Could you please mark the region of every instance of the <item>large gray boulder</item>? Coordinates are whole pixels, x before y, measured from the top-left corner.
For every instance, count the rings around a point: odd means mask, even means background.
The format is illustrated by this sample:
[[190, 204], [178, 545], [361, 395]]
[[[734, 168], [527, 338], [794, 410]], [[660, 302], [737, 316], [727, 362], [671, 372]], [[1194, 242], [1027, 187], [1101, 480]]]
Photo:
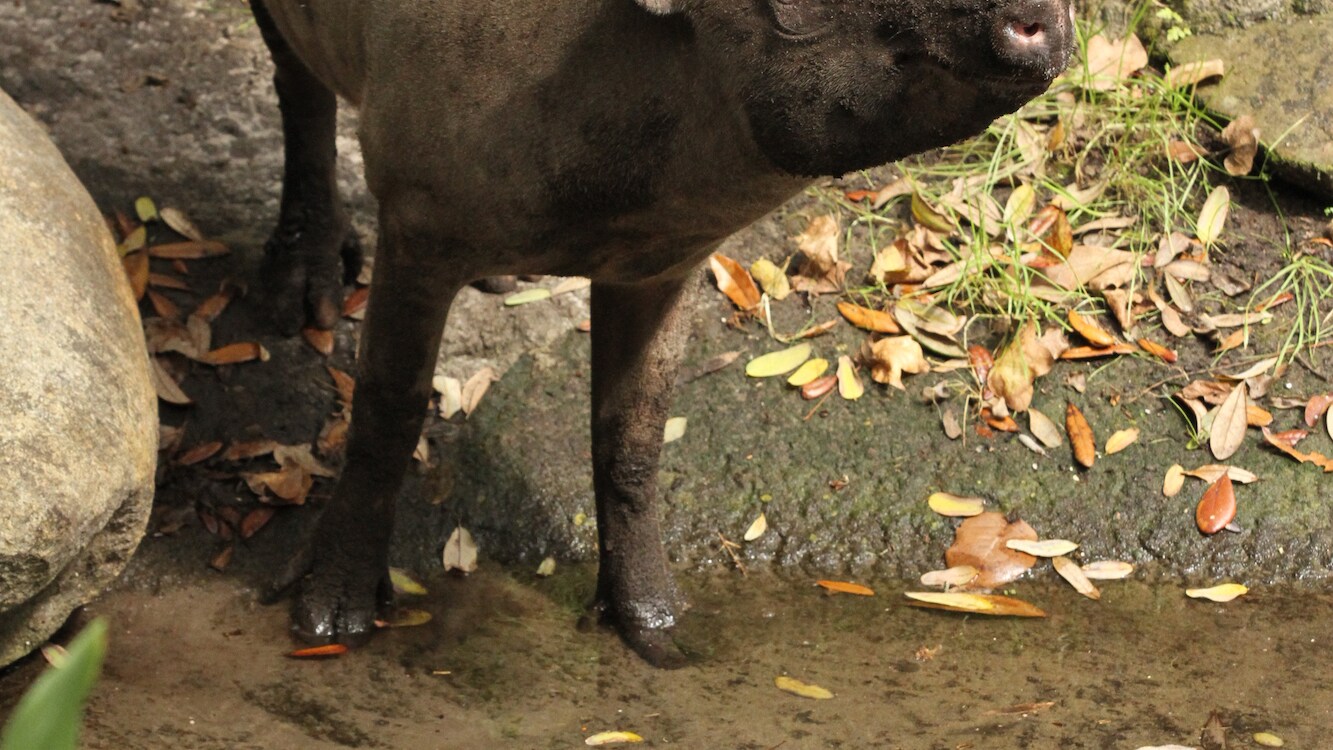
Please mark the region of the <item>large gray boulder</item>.
[[113, 240], [94, 203], [39, 125], [0, 91], [0, 667], [38, 647], [79, 606], [89, 601], [120, 573], [144, 533], [152, 499], [157, 437], [156, 402], [136, 305], [124, 277]]
[[1328, 200], [1333, 200], [1333, 88], [1328, 77], [1333, 69], [1333, 14], [1253, 25], [1219, 34], [1198, 34], [1185, 39], [1171, 49], [1171, 61], [1176, 64], [1217, 58], [1225, 61], [1227, 73], [1221, 79], [1198, 86], [1197, 92], [1204, 105], [1230, 120], [1250, 114], [1260, 131], [1260, 141], [1268, 150], [1274, 172]]

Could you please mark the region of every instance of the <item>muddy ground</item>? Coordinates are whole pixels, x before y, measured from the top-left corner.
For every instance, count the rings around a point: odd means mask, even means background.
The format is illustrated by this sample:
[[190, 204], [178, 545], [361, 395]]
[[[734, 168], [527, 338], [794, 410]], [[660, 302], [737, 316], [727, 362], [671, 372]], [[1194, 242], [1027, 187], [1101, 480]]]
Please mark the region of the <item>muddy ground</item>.
[[[832, 400], [816, 411], [777, 383], [748, 383], [735, 368], [684, 385], [675, 412], [691, 419], [686, 438], [666, 448], [663, 470], [666, 539], [693, 607], [680, 635], [696, 664], [679, 672], [656, 673], [625, 654], [612, 636], [573, 628], [593, 583], [584, 561], [595, 548], [587, 454], [587, 339], [573, 327], [588, 314], [580, 297], [505, 311], [496, 298], [467, 291], [451, 316], [442, 371], [464, 376], [489, 363], [506, 371], [472, 419], [428, 426], [433, 459], [419, 467], [404, 497], [393, 559], [428, 577], [431, 624], [392, 632], [342, 660], [314, 663], [287, 661], [284, 607], [258, 607], [255, 596], [292, 549], [330, 487], [318, 483], [307, 508], [284, 509], [218, 573], [206, 567], [222, 545], [194, 519], [197, 508], [253, 507], [254, 501], [218, 465], [164, 468], [154, 531], [118, 587], [77, 617], [106, 614], [114, 624], [107, 673], [90, 709], [87, 745], [96, 748], [575, 747], [591, 731], [636, 730], [657, 747], [1120, 748], [1196, 742], [1210, 711], [1219, 710], [1241, 748], [1254, 731], [1273, 730], [1295, 747], [1317, 748], [1333, 718], [1326, 652], [1333, 532], [1323, 475], [1251, 444], [1235, 460], [1265, 478], [1242, 492], [1242, 532], [1204, 540], [1189, 523], [1202, 483], [1172, 500], [1158, 492], [1166, 465], [1210, 462], [1185, 446], [1184, 423], [1159, 397], [1164, 382], [1180, 384], [1212, 364], [1202, 343], [1175, 370], [1135, 359], [1089, 368], [1089, 394], [1077, 397], [1057, 371], [1043, 381], [1035, 405], [1054, 416], [1075, 397], [1099, 428], [1140, 427], [1148, 438], [1090, 473], [1075, 473], [1066, 454], [1039, 458], [1009, 439], [945, 441], [934, 407], [877, 388], [855, 405]], [[243, 5], [228, 0], [17, 2], [0, 4], [0, 85], [45, 125], [103, 208], [127, 210], [139, 194], [185, 208], [205, 231], [234, 247], [228, 259], [194, 265], [195, 302], [223, 278], [252, 279], [276, 207], [281, 151], [267, 57]], [[983, 494], [1048, 535], [1079, 539], [1090, 555], [1138, 562], [1140, 583], [1109, 584], [1100, 604], [1048, 583], [1022, 583], [1020, 594], [1052, 612], [1045, 621], [988, 621], [902, 607], [899, 582], [939, 566], [953, 529], [920, 502], [935, 490]], [[183, 385], [199, 405], [164, 411], [164, 421], [187, 425], [186, 444], [262, 436], [308, 443], [335, 406], [326, 363], [349, 370], [354, 324], [339, 325], [336, 355], [328, 362], [299, 340], [277, 340], [244, 300], [218, 320], [214, 341], [261, 339], [274, 356], [266, 364], [193, 371]], [[1258, 280], [1275, 270], [1283, 216], [1296, 237], [1322, 232], [1322, 205], [1297, 193], [1237, 182], [1237, 204], [1221, 261]], [[747, 357], [776, 347], [762, 330], [729, 328], [730, 305], [701, 280], [689, 364], [732, 349]], [[806, 197], [729, 242], [726, 252], [745, 260], [785, 254], [814, 207]], [[442, 576], [437, 556], [448, 530], [460, 522], [474, 530], [482, 546], [483, 571], [464, 580]], [[373, 203], [365, 193], [347, 115], [341, 179], [363, 237], [374, 239]], [[1185, 601], [1179, 584], [1224, 578], [1258, 585], [1250, 596], [1228, 606]], [[772, 530], [741, 553], [752, 575], [741, 577], [717, 542], [719, 532], [736, 539], [762, 508]], [[1277, 385], [1301, 396], [1327, 389], [1328, 357], [1318, 351]], [[876, 598], [826, 597], [809, 585], [815, 577], [854, 577], [880, 588]], [[832, 689], [835, 700], [815, 703], [776, 691], [772, 678], [783, 673]], [[0, 715], [40, 667], [31, 660], [0, 674]], [[837, 354], [856, 349], [861, 335], [845, 328], [820, 345]], [[555, 577], [539, 580], [530, 571], [548, 554], [560, 560]]]

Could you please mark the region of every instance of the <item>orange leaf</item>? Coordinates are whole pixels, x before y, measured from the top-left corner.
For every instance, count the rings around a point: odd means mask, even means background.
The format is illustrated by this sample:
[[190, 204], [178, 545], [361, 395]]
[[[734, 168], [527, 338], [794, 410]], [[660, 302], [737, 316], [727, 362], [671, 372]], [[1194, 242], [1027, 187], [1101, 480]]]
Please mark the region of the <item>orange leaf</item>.
[[1310, 398], [1305, 408], [1304, 415], [1304, 420], [1307, 426], [1313, 427], [1333, 403], [1333, 394], [1320, 394]]
[[256, 360], [267, 361], [269, 357], [267, 350], [256, 342], [238, 342], [215, 349], [200, 356], [197, 360], [203, 363], [213, 365], [221, 365], [241, 363]]
[[325, 356], [332, 355], [334, 348], [334, 339], [332, 331], [308, 326], [303, 328], [301, 332], [306, 342], [318, 352]]
[[334, 382], [335, 388], [338, 394], [340, 400], [344, 406], [350, 406], [352, 402], [355, 388], [355, 379], [348, 374], [336, 368], [330, 366], [326, 368]]
[[1070, 310], [1068, 317], [1071, 326], [1091, 344], [1095, 347], [1102, 348], [1111, 347], [1116, 344], [1115, 338], [1091, 319], [1080, 314], [1074, 310]]
[[1236, 507], [1233, 483], [1229, 475], [1224, 473], [1218, 480], [1205, 491], [1196, 509], [1196, 523], [1202, 533], [1212, 535], [1223, 529], [1235, 517]]
[[1095, 460], [1095, 440], [1089, 424], [1083, 414], [1071, 401], [1067, 404], [1066, 417], [1066, 428], [1068, 432], [1076, 461], [1085, 468], [1091, 468]]
[[220, 441], [214, 441], [196, 445], [178, 455], [173, 463], [179, 466], [189, 466], [203, 461], [211, 457], [220, 451], [223, 445]]
[[247, 514], [242, 520], [240, 526], [240, 534], [243, 539], [247, 539], [251, 537], [266, 525], [276, 512], [274, 508], [268, 507], [262, 507], [254, 510]]
[[287, 656], [293, 658], [310, 658], [333, 657], [341, 655], [347, 652], [349, 648], [344, 644], [335, 643], [298, 649], [288, 653]]
[[342, 314], [344, 317], [355, 318], [364, 313], [368, 301], [369, 293], [369, 287], [362, 287], [356, 289], [349, 294], [344, 301], [342, 309]]
[[999, 431], [1013, 433], [1020, 432], [1020, 428], [1014, 419], [1010, 416], [998, 417], [994, 416], [989, 407], [982, 409], [981, 415], [983, 420], [991, 427]]
[[229, 248], [223, 243], [215, 241], [204, 240], [162, 244], [149, 247], [148, 252], [152, 257], [166, 259], [198, 259], [214, 257], [229, 254]]
[[1001, 595], [948, 592], [944, 593], [928, 592], [904, 592], [912, 600], [909, 604], [917, 607], [939, 609], [949, 611], [997, 616], [1046, 617], [1044, 611], [1025, 601]]
[[156, 273], [149, 273], [148, 278], [148, 284], [155, 287], [172, 289], [187, 292], [191, 291], [190, 287], [183, 281], [172, 276]]
[[228, 286], [201, 302], [192, 315], [208, 322], [215, 320], [227, 306], [234, 295], [234, 288]]
[[864, 596], [873, 596], [875, 591], [865, 586], [853, 583], [827, 580], [818, 580], [817, 584], [831, 592], [852, 594]]
[[714, 274], [718, 288], [741, 310], [751, 311], [758, 307], [762, 296], [748, 271], [736, 261], [717, 252], [709, 257], [710, 266]]
[[1094, 358], [1113, 355], [1131, 354], [1137, 351], [1134, 345], [1123, 342], [1118, 342], [1108, 347], [1071, 347], [1060, 354], [1060, 359], [1071, 360], [1076, 360]]
[[150, 289], [147, 289], [146, 294], [156, 313], [161, 317], [173, 320], [178, 320], [180, 316], [180, 311], [177, 305], [164, 295]]
[[1267, 426], [1273, 422], [1273, 415], [1265, 409], [1253, 404], [1247, 404], [1246, 409], [1246, 416], [1247, 426], [1254, 427], [1262, 427]]
[[837, 304], [838, 310], [849, 322], [858, 327], [869, 331], [890, 334], [900, 333], [901, 330], [897, 323], [889, 313], [860, 306], [840, 300]]
[[836, 374], [827, 374], [801, 386], [801, 394], [803, 399], [808, 400], [812, 400], [820, 398], [830, 392], [838, 383]]
[[1168, 363], [1175, 363], [1178, 357], [1176, 352], [1146, 338], [1140, 338], [1137, 342], [1142, 349]]
[[1333, 459], [1316, 452], [1307, 453], [1298, 451], [1278, 437], [1284, 433], [1273, 434], [1266, 428], [1261, 428], [1265, 438], [1268, 443], [1282, 452], [1303, 463], [1312, 463], [1324, 469], [1325, 472], [1333, 472]]

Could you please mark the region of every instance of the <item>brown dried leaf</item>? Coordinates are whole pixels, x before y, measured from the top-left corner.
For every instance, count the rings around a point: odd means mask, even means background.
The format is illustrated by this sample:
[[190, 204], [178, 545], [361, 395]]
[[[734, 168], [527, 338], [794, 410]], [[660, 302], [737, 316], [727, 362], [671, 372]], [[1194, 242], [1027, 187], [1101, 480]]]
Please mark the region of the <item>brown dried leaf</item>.
[[1059, 575], [1074, 587], [1076, 591], [1090, 599], [1097, 600], [1101, 599], [1101, 592], [1088, 578], [1080, 566], [1065, 556], [1058, 556], [1052, 559], [1053, 566]]
[[1257, 154], [1259, 131], [1250, 115], [1243, 115], [1228, 124], [1222, 133], [1222, 139], [1231, 147], [1231, 151], [1224, 160], [1224, 167], [1229, 174], [1235, 176], [1249, 175], [1253, 168], [1253, 163]]
[[1307, 453], [1298, 451], [1272, 433], [1266, 428], [1261, 428], [1266, 441], [1280, 451], [1303, 463], [1311, 463], [1324, 469], [1325, 472], [1333, 472], [1333, 459], [1316, 452]]
[[1218, 460], [1224, 460], [1234, 454], [1243, 443], [1247, 426], [1246, 407], [1247, 401], [1246, 386], [1243, 382], [1237, 384], [1219, 408], [1210, 430], [1209, 441], [1210, 450]]
[[1224, 474], [1204, 492], [1196, 509], [1196, 524], [1201, 532], [1209, 535], [1217, 533], [1233, 520], [1236, 512], [1236, 503], [1232, 481], [1228, 475]]
[[1029, 419], [1029, 428], [1034, 437], [1042, 443], [1046, 448], [1056, 448], [1062, 444], [1063, 440], [1055, 423], [1041, 412], [1031, 407], [1028, 411]]
[[1025, 601], [1001, 595], [954, 592], [939, 593], [933, 592], [905, 592], [905, 595], [912, 599], [911, 606], [974, 614], [1001, 616], [1046, 617], [1045, 612]]
[[1209, 78], [1225, 75], [1225, 62], [1221, 59], [1208, 59], [1210, 60], [1195, 61], [1176, 66], [1167, 72], [1164, 78], [1165, 84], [1170, 88], [1178, 88], [1191, 86]]
[[156, 357], [150, 357], [150, 375], [158, 398], [169, 403], [180, 405], [187, 405], [193, 403], [162, 366]]
[[147, 254], [142, 252], [134, 252], [122, 257], [123, 268], [129, 282], [136, 301], [142, 300], [147, 289], [149, 272], [149, 260]]
[[1082, 315], [1076, 311], [1071, 309], [1068, 315], [1069, 324], [1094, 347], [1103, 348], [1113, 346], [1116, 342], [1115, 338], [1092, 319]]
[[1001, 512], [985, 512], [962, 521], [956, 530], [954, 543], [946, 552], [946, 562], [949, 567], [971, 565], [979, 571], [978, 576], [969, 586], [982, 589], [993, 589], [1017, 579], [1036, 563], [1036, 558], [1025, 553], [1009, 549], [1004, 544], [1011, 539], [1035, 540], [1039, 537], [1028, 524], [1020, 520], [1010, 523]]
[[805, 259], [791, 282], [794, 289], [811, 293], [833, 293], [841, 289], [850, 264], [839, 260], [838, 248], [840, 231], [836, 217], [832, 215], [821, 215], [811, 219], [805, 231], [795, 239]]
[[258, 360], [262, 362], [269, 359], [269, 353], [263, 346], [256, 342], [236, 342], [205, 353], [197, 357], [196, 361], [206, 364], [217, 366], [241, 363]]
[[876, 382], [888, 384], [903, 391], [902, 373], [922, 374], [929, 371], [929, 364], [925, 359], [921, 346], [911, 336], [891, 336], [872, 342], [868, 341], [863, 346], [861, 354], [862, 360], [869, 363], [871, 370], [871, 378]]
[[239, 529], [240, 535], [242, 539], [248, 539], [252, 537], [268, 523], [276, 512], [274, 508], [268, 507], [262, 507], [254, 510], [247, 514], [242, 520]]
[[737, 261], [719, 253], [715, 253], [709, 257], [710, 268], [713, 272], [717, 287], [742, 311], [753, 311], [760, 305], [761, 294], [749, 272]]
[[332, 331], [309, 326], [302, 328], [301, 332], [304, 339], [314, 350], [327, 357], [332, 355], [334, 350], [334, 337]]
[[149, 247], [148, 252], [153, 258], [188, 260], [210, 258], [228, 254], [230, 251], [227, 245], [221, 242], [205, 240], [191, 240], [183, 242], [162, 244]]
[[1137, 37], [1132, 34], [1123, 39], [1111, 40], [1098, 33], [1087, 41], [1086, 61], [1073, 79], [1094, 90], [1106, 91], [1119, 87], [1132, 75], [1148, 65], [1149, 59], [1146, 50]]

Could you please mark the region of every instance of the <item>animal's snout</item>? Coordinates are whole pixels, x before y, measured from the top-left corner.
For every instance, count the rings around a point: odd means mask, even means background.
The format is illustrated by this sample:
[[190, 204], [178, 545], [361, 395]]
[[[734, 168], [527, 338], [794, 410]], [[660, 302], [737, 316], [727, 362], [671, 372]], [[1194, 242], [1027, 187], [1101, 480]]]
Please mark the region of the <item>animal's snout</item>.
[[1017, 0], [999, 14], [993, 29], [992, 38], [995, 51], [1000, 60], [1014, 67], [1017, 73], [1034, 77], [1053, 78], [1066, 68], [1073, 45], [1073, 8], [1052, 0]]

